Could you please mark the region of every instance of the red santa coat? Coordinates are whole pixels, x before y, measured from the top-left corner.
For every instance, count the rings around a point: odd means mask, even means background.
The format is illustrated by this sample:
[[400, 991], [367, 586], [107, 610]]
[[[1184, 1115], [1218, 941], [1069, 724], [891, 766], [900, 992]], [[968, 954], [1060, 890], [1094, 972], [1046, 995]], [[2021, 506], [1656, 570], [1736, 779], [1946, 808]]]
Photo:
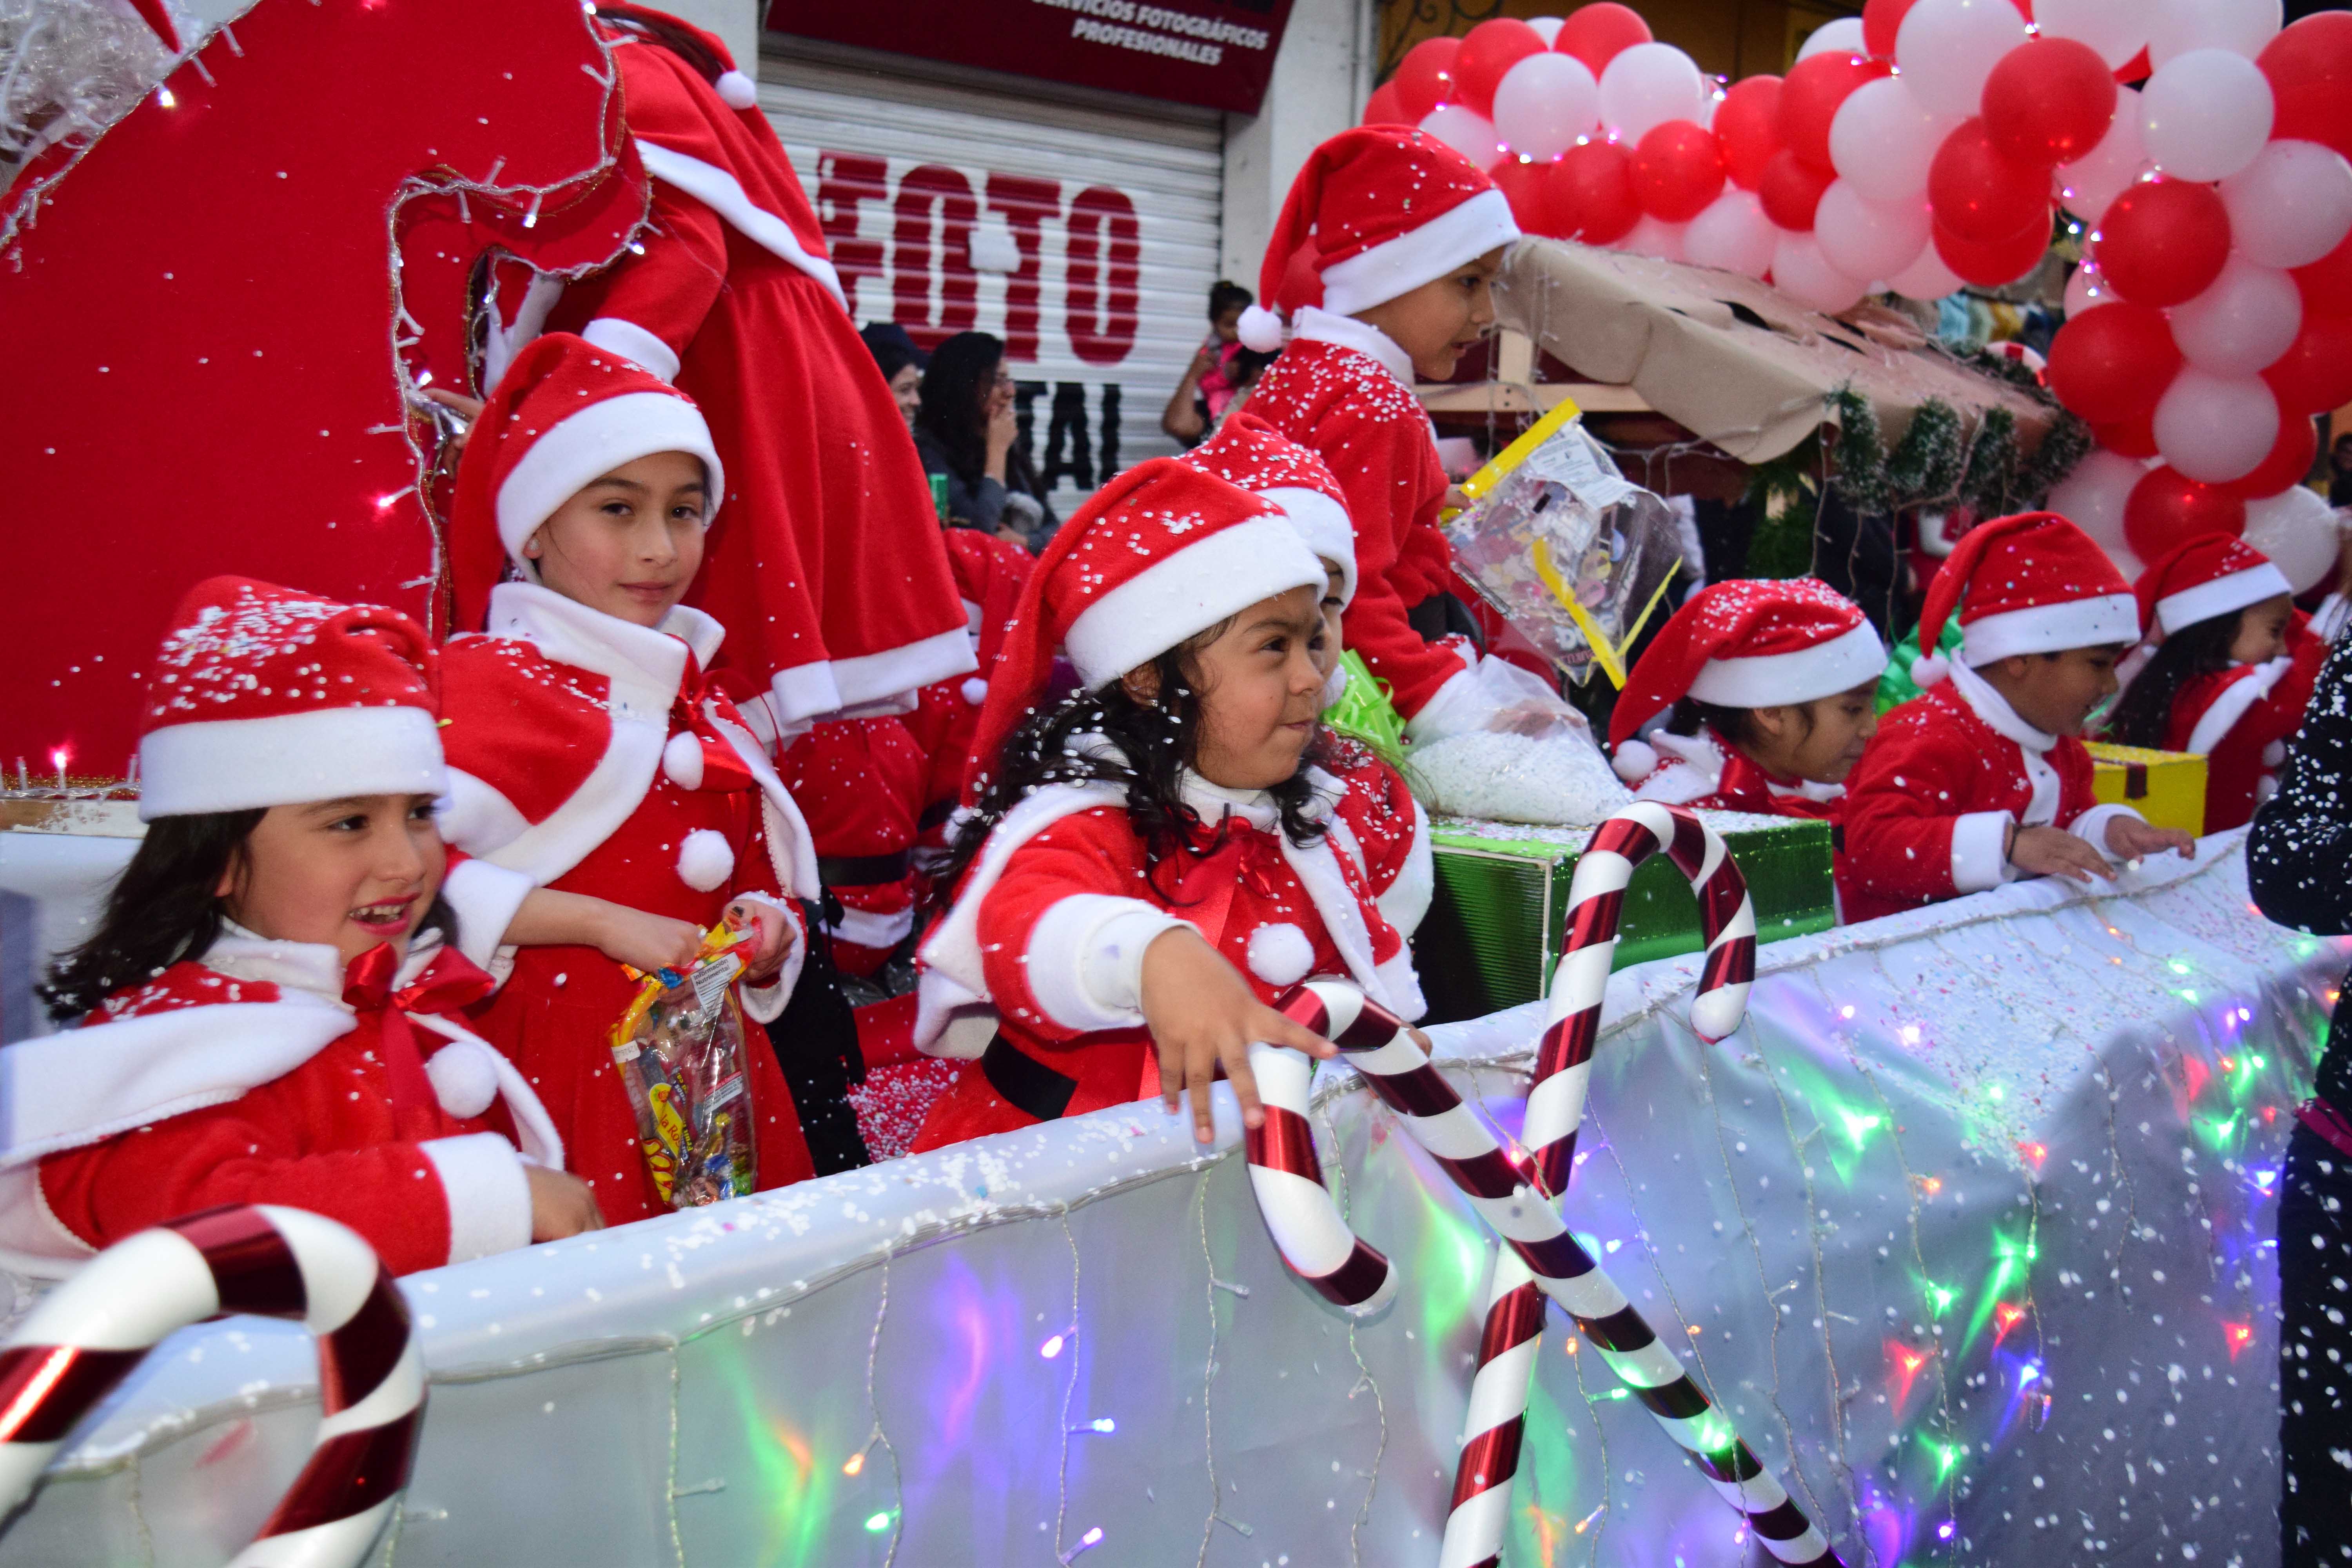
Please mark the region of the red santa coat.
[[2131, 808], [2095, 801], [2091, 757], [2078, 737], [2053, 737], [2032, 729], [1973, 671], [1955, 662], [1948, 679], [1887, 714], [1847, 785], [1839, 889], [1844, 919], [1859, 921], [1998, 886], [2017, 877], [2002, 852], [2009, 825], [2061, 826], [2105, 852], [2105, 829], [2116, 816], [2138, 816]]
[[[565, 291], [549, 323], [634, 360], [694, 398], [707, 418], [729, 485], [691, 599], [735, 634], [730, 658], [766, 689], [780, 728], [821, 713], [887, 702], [971, 668], [924, 469], [884, 378], [855, 330], [813, 210], [773, 130], [757, 110], [730, 110], [697, 71], [667, 48], [609, 24], [603, 27], [622, 76], [627, 125], [652, 182], [651, 224], [639, 254]], [[523, 321], [513, 335], [530, 336], [540, 324]]]
[[[1287, 842], [1272, 805], [1261, 794], [1226, 791], [1194, 778], [1185, 796], [1209, 826], [1192, 854], [1177, 855], [1148, 876], [1144, 847], [1123, 806], [1123, 792], [1105, 786], [1051, 786], [1027, 797], [1001, 823], [959, 891], [955, 905], [926, 942], [916, 1043], [934, 1055], [971, 1058], [931, 1110], [913, 1147], [919, 1151], [1158, 1095], [1158, 1061], [1139, 1009], [1143, 949], [1166, 930], [1190, 923], [1243, 973], [1264, 1001], [1313, 973], [1344, 974], [1408, 1020], [1425, 1010], [1403, 937], [1381, 912], [1380, 902], [1412, 858], [1391, 838], [1360, 836], [1337, 810], [1349, 783], [1318, 771], [1314, 814], [1336, 827], [1323, 840], [1303, 847]], [[1376, 882], [1359, 854], [1377, 864], [1387, 882]], [[1367, 801], [1351, 816], [1361, 822], [1376, 805]]]
[[[550, 886], [710, 928], [732, 899], [815, 898], [815, 861], [798, 809], [728, 699], [695, 679], [725, 634], [709, 616], [680, 607], [658, 631], [619, 621], [534, 584], [504, 584], [492, 593], [488, 635], [454, 638], [443, 654], [443, 738], [453, 784], [442, 831], [454, 845]], [[667, 1212], [646, 1171], [626, 1093], [613, 1066], [606, 1036], [638, 988], [615, 963], [586, 946], [540, 946], [514, 950], [501, 992], [472, 1015], [473, 1026], [515, 1062], [546, 1104], [609, 1225]], [[814, 1173], [787, 1084], [762, 1032], [751, 1028], [745, 1043], [760, 1188], [783, 1186]], [[784, 970], [769, 984], [742, 989], [745, 1012], [759, 1023], [781, 1014], [803, 957], [797, 909], [782, 905], [795, 944]], [[701, 788], [734, 768], [746, 788]], [[681, 698], [701, 697], [690, 723]]]
[[1395, 704], [1417, 740], [1449, 682], [1461, 681], [1453, 696], [1467, 690], [1468, 650], [1451, 643], [1431, 645], [1410, 626], [1406, 611], [1452, 585], [1450, 548], [1435, 525], [1448, 489], [1429, 418], [1415, 395], [1412, 362], [1390, 338], [1364, 322], [1308, 307], [1296, 312], [1297, 333], [1250, 394], [1249, 411], [1322, 457], [1343, 489], [1355, 531], [1358, 590], [1343, 614], [1344, 642], [1361, 655], [1375, 676], [1391, 684]]
[[2307, 620], [2297, 611], [2289, 633], [2289, 652], [2262, 665], [2236, 665], [2192, 679], [2176, 694], [2168, 724], [2165, 749], [2203, 754], [2209, 759], [2202, 832], [2211, 834], [2245, 825], [2277, 786], [2276, 770], [2284, 761], [2285, 744], [2300, 728], [2328, 646], [2309, 631]]
[[945, 537], [978, 673], [925, 688], [907, 725], [929, 763], [919, 818], [926, 835], [941, 826], [961, 793], [981, 710], [1022, 592], [1034, 567], [1034, 559], [1025, 549], [995, 536], [969, 529], [950, 529]]
[[[405, 1079], [396, 1069], [383, 1012], [357, 1014], [341, 999], [345, 973], [334, 948], [229, 932], [205, 954], [109, 998], [81, 1027], [0, 1050], [0, 1097], [11, 1107], [6, 1145], [0, 1148], [0, 1261], [36, 1274], [63, 1274], [79, 1259], [153, 1224], [226, 1203], [275, 1203], [313, 1211], [353, 1227], [396, 1275], [528, 1245], [531, 1206], [523, 1160], [562, 1169], [563, 1144], [521, 1075], [457, 1022], [410, 1013]], [[426, 945], [402, 966], [394, 989], [412, 984], [436, 954]]]
[[874, 973], [912, 930], [915, 880], [910, 864], [928, 763], [903, 722], [894, 717], [821, 721], [785, 749], [779, 760], [778, 773], [804, 810], [822, 881], [842, 908], [838, 918], [826, 917], [835, 962], [844, 972], [861, 976]]
[[1695, 737], [1655, 732], [1646, 738], [1661, 756], [1658, 764], [1633, 790], [1636, 798], [1707, 809], [1838, 822], [1843, 817], [1844, 786], [1785, 782], [1775, 777], [1708, 727]]

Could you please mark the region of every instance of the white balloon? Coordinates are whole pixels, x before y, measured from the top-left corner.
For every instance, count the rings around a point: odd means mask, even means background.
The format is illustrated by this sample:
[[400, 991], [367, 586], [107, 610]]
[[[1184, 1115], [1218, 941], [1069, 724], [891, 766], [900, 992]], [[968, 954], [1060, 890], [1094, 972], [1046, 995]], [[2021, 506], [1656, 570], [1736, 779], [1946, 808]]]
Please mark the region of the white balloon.
[[1685, 233], [1688, 224], [1670, 224], [1645, 214], [1626, 235], [1612, 244], [1611, 248], [1679, 262], [1685, 259]]
[[2274, 100], [2266, 77], [2252, 60], [2223, 48], [2203, 48], [2183, 53], [2158, 69], [2141, 94], [2143, 130], [2147, 153], [2167, 174], [2193, 181], [2216, 181], [2235, 174], [2253, 162], [2269, 138], [2274, 116]]
[[1778, 240], [1773, 263], [1773, 282], [1776, 288], [1796, 300], [1825, 314], [1835, 314], [1857, 305], [1866, 291], [1866, 281], [1853, 279], [1829, 263], [1812, 233], [1782, 232]]
[[1932, 216], [1925, 201], [1916, 197], [1907, 202], [1882, 203], [1867, 199], [1842, 177], [1825, 189], [1817, 211], [1813, 232], [1824, 258], [1844, 275], [1866, 279], [1888, 278], [1903, 271], [1917, 258], [1931, 237]]
[[1922, 301], [1934, 301], [1948, 297], [1964, 288], [1964, 281], [1948, 267], [1931, 242], [1910, 267], [1885, 280], [1890, 289], [1906, 299]]
[[2067, 37], [2083, 43], [2097, 51], [2111, 69], [2126, 65], [2147, 42], [2151, 22], [2149, 0], [2036, 0], [2035, 23], [2042, 37]]
[[2115, 198], [2137, 179], [2148, 164], [2139, 94], [2136, 89], [2120, 88], [2116, 111], [2106, 134], [2086, 157], [2057, 169], [2058, 199], [2088, 226], [2095, 227]]
[[1482, 170], [1498, 162], [1502, 153], [1493, 121], [1461, 104], [1445, 104], [1434, 110], [1421, 121], [1418, 128], [1461, 153]]
[[1846, 97], [1833, 118], [1830, 136], [1831, 161], [1841, 177], [1851, 183], [1859, 195], [1876, 201], [1894, 201], [1924, 195], [1931, 164], [1948, 134], [1962, 121], [1957, 117], [1937, 113], [1925, 106], [1903, 77], [1887, 77], [1866, 82]]
[[1895, 54], [1900, 70], [1922, 103], [1937, 112], [1964, 118], [1978, 114], [1984, 82], [1995, 65], [2013, 48], [2031, 40], [2026, 23], [2011, 0], [1917, 0], [1901, 22]]
[[2085, 261], [2069, 278], [2064, 292], [2063, 304], [2064, 314], [2069, 320], [2098, 306], [2117, 302], [2120, 298], [2106, 283], [2095, 262]]
[[1498, 141], [1535, 162], [1551, 162], [1596, 129], [1599, 121], [1599, 86], [1588, 68], [1575, 57], [1554, 51], [1530, 55], [1516, 62], [1500, 80], [1493, 98], [1493, 124]]
[[1685, 260], [1696, 265], [1718, 268], [1761, 279], [1772, 267], [1779, 234], [1755, 194], [1732, 186], [1686, 226], [1684, 239]]
[[2223, 48], [2251, 61], [2283, 26], [2282, 0], [2136, 0], [2145, 11], [2150, 64], [2158, 70], [2182, 54], [2207, 47]]
[[2064, 480], [2053, 488], [2045, 502], [2048, 510], [2070, 520], [2115, 561], [2127, 578], [2137, 578], [2138, 564], [2128, 546], [2124, 528], [2125, 507], [2131, 490], [2147, 471], [2145, 463], [2100, 447], [2086, 454]]
[[2232, 255], [2209, 289], [2168, 312], [2173, 337], [2189, 364], [2222, 377], [2250, 377], [2275, 362], [2292, 346], [2302, 326], [2302, 298], [2294, 279], [2284, 270], [2256, 265], [2239, 255]]
[[2326, 500], [2298, 483], [2275, 496], [2248, 502], [2244, 542], [2269, 556], [2298, 594], [2315, 586], [2336, 570], [2339, 555], [2339, 516]]
[[1862, 20], [1857, 16], [1837, 18], [1822, 25], [1811, 33], [1799, 51], [1798, 59], [1801, 60], [1821, 54], [1833, 52], [1861, 56], [1867, 56]]
[[2189, 364], [2179, 371], [2159, 402], [2154, 418], [2154, 433], [2164, 459], [2185, 477], [2209, 484], [2226, 483], [2244, 477], [2257, 468], [2274, 447], [2280, 433], [2280, 415], [2273, 394], [2260, 377], [2221, 377]]
[[2332, 252], [2352, 230], [2352, 164], [2332, 148], [2310, 142], [2291, 139], [2269, 142], [2251, 163], [2221, 184], [2221, 192], [2231, 216], [2232, 246], [2250, 260], [2267, 267], [2294, 268], [2314, 263]]
[[1705, 84], [1696, 66], [1686, 53], [1672, 45], [1655, 42], [1633, 46], [1621, 51], [1608, 63], [1598, 84], [1601, 122], [1629, 148], [1657, 125], [1678, 120], [1699, 121], [1704, 113]]
[[1557, 35], [1564, 24], [1564, 17], [1546, 16], [1526, 18], [1528, 26], [1537, 32], [1548, 49], [1553, 47]]

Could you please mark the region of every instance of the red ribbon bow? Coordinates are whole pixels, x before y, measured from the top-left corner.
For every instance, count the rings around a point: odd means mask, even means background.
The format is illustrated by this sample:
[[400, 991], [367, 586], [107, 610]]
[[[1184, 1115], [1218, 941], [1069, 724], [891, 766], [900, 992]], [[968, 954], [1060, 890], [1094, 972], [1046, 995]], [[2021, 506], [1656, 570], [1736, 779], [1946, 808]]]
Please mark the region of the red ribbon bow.
[[702, 779], [696, 788], [703, 791], [739, 792], [755, 788], [756, 780], [732, 744], [719, 733], [708, 712], [707, 704], [714, 700], [732, 705], [720, 678], [704, 672], [698, 658], [689, 652], [680, 690], [672, 710], [672, 727], [691, 732], [699, 743], [703, 757]]
[[490, 976], [453, 948], [442, 947], [412, 983], [395, 991], [393, 984], [404, 959], [388, 942], [373, 947], [352, 961], [347, 968], [342, 1000], [363, 1017], [379, 1014], [381, 1050], [395, 1114], [404, 1119], [439, 1107], [407, 1016], [412, 1013], [438, 1014], [460, 1009], [488, 995], [495, 987]]

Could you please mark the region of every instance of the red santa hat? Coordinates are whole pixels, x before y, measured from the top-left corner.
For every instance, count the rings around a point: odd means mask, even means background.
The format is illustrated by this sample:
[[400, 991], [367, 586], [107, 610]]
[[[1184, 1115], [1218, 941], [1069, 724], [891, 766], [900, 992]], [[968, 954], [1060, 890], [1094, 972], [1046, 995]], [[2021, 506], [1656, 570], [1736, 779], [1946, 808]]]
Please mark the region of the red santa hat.
[[[2008, 657], [2137, 642], [2140, 633], [2137, 602], [2106, 554], [2071, 521], [2054, 513], [2037, 511], [1983, 521], [1961, 537], [1927, 589], [1918, 632], [1918, 646], [1927, 651], [1937, 647], [1947, 621], [1956, 613], [1964, 636], [1960, 656], [1971, 669]], [[1931, 653], [1913, 662], [1913, 679], [1923, 688], [1940, 682], [1948, 671], [1945, 660]]]
[[2199, 536], [2175, 548], [2143, 572], [2137, 587], [2139, 616], [2152, 637], [2170, 636], [2201, 621], [2231, 614], [2275, 596], [2291, 596], [2294, 589], [2283, 573], [2261, 552], [2233, 536], [2217, 533]]
[[1030, 574], [988, 689], [972, 745], [965, 797], [970, 804], [1007, 738], [1026, 719], [1045, 689], [1055, 649], [1066, 655], [1086, 691], [1095, 691], [1261, 600], [1303, 586], [1322, 587], [1327, 574], [1284, 516], [1271, 504], [1177, 458], [1155, 458], [1131, 468], [1097, 491], [1056, 533]]
[[1340, 568], [1339, 595], [1343, 603], [1352, 600], [1357, 583], [1353, 530], [1344, 493], [1328, 466], [1314, 450], [1286, 437], [1267, 422], [1244, 411], [1229, 416], [1214, 437], [1185, 456], [1184, 460], [1277, 506], [1310, 550]]
[[1292, 184], [1262, 263], [1260, 296], [1265, 303], [1244, 310], [1238, 329], [1244, 345], [1267, 353], [1281, 348], [1281, 313], [1311, 304], [1342, 315], [1367, 310], [1445, 275], [1451, 269], [1520, 237], [1507, 199], [1486, 174], [1461, 153], [1416, 128], [1376, 124], [1345, 131], [1315, 149]]
[[1647, 776], [1658, 761], [1649, 746], [1634, 738], [1644, 724], [1687, 696], [1715, 706], [1743, 709], [1816, 700], [1876, 679], [1887, 666], [1887, 650], [1860, 607], [1817, 579], [1731, 581], [1706, 587], [1668, 619], [1636, 665], [1612, 711], [1610, 732], [1615, 768], [1629, 783]]
[[530, 342], [507, 367], [472, 428], [457, 474], [449, 530], [456, 622], [460, 630], [481, 626], [490, 594], [509, 561], [529, 572], [521, 549], [537, 529], [575, 493], [601, 476], [638, 458], [670, 450], [689, 453], [703, 463], [709, 488], [703, 521], [710, 522], [725, 492], [723, 469], [707, 425], [692, 401], [638, 364], [569, 333], [549, 333]]
[[218, 576], [195, 584], [181, 602], [150, 674], [139, 753], [142, 820], [381, 795], [443, 795], [448, 786], [438, 734], [437, 653], [419, 626], [395, 609], [341, 604], [239, 576]]

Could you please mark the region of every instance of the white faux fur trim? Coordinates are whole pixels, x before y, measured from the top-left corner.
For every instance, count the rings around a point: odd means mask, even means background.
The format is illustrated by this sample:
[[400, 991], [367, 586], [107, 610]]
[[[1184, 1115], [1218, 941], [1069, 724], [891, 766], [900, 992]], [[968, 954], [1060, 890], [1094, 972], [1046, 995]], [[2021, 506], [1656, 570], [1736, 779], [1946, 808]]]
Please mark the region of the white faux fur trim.
[[518, 1248], [530, 1244], [531, 1208], [529, 1183], [517, 1151], [496, 1132], [484, 1132], [427, 1141], [418, 1145], [439, 1182], [446, 1205], [449, 1232], [448, 1263], [455, 1264]]
[[1030, 994], [1048, 1021], [1079, 1035], [1141, 1024], [1141, 963], [1145, 949], [1161, 934], [1182, 921], [1146, 900], [1078, 892], [1050, 904], [1032, 927], [1024, 952], [1024, 971]]
[[2135, 808], [2121, 803], [2103, 803], [2086, 809], [2067, 826], [2067, 831], [2089, 845], [2112, 861], [2115, 858], [2106, 842], [2107, 829], [2116, 818], [2127, 817], [2136, 820], [2145, 821]]
[[1401, 386], [1411, 392], [1416, 384], [1416, 372], [1411, 358], [1401, 346], [1376, 327], [1329, 309], [1308, 306], [1295, 311], [1293, 342], [1322, 342], [1360, 353], [1386, 370]]
[[1342, 315], [1366, 310], [1400, 296], [1521, 237], [1503, 192], [1490, 187], [1398, 236], [1321, 269], [1325, 310]]
[[595, 479], [631, 461], [660, 452], [679, 451], [692, 455], [704, 464], [708, 484], [703, 522], [714, 520], [726, 491], [724, 473], [707, 424], [697, 408], [678, 395], [636, 391], [593, 401], [537, 436], [499, 484], [495, 505], [499, 536], [510, 558], [521, 563], [526, 542], [570, 498]]
[[783, 919], [790, 945], [786, 958], [776, 973], [761, 984], [743, 981], [738, 988], [745, 1014], [753, 1021], [764, 1026], [781, 1016], [792, 994], [807, 961], [808, 939], [805, 921], [801, 908], [756, 890], [736, 894], [736, 900], [764, 904], [777, 910]]
[[1328, 581], [1322, 567], [1290, 524], [1279, 516], [1257, 516], [1229, 525], [1185, 544], [1099, 596], [1078, 616], [1065, 637], [1065, 649], [1087, 689], [1097, 689], [1185, 640], [1262, 600], [1303, 585], [1320, 589]]
[[783, 734], [793, 727], [840, 710], [844, 706], [829, 662], [821, 659], [781, 669], [771, 674], [768, 699], [773, 716], [782, 720], [778, 745], [790, 743]]
[[2294, 666], [2292, 656], [2283, 656], [2258, 667], [2246, 667], [2247, 671], [2221, 690], [2197, 720], [2184, 750], [2198, 754], [2210, 754], [2254, 705], [2263, 700]]
[[635, 322], [618, 317], [601, 317], [589, 321], [580, 331], [583, 339], [594, 346], [627, 359], [662, 381], [675, 384], [680, 363], [677, 355], [657, 335]]
[[739, 232], [791, 266], [819, 282], [845, 312], [849, 308], [837, 271], [827, 258], [809, 253], [784, 219], [757, 205], [730, 173], [637, 134], [633, 140], [647, 174], [688, 194], [712, 209]]
[[1950, 842], [1950, 876], [1957, 893], [1964, 894], [1986, 890], [2001, 885], [2011, 876], [2002, 852], [2011, 817], [2005, 810], [1964, 814], [1955, 819]]
[[2258, 565], [2202, 583], [2156, 601], [2156, 622], [2166, 635], [2173, 635], [2199, 622], [2237, 611], [2273, 597], [2293, 595], [2293, 586], [2275, 565], [2266, 561]]
[[978, 667], [971, 638], [962, 627], [952, 628], [878, 652], [830, 660], [829, 671], [836, 691], [836, 708], [855, 708], [888, 702], [929, 685], [971, 672]]
[[914, 912], [912, 906], [892, 912], [877, 912], [844, 906], [839, 920], [827, 920], [826, 931], [836, 940], [859, 947], [886, 951], [895, 948], [912, 931]]
[[467, 958], [486, 970], [491, 970], [508, 926], [534, 887], [529, 876], [470, 856], [451, 869], [442, 884], [441, 896], [457, 916], [457, 946]]
[[1844, 692], [1883, 675], [1889, 657], [1874, 628], [1865, 620], [1840, 636], [1801, 651], [1777, 655], [1706, 660], [1689, 689], [1690, 697], [1719, 707], [1743, 709], [1811, 701]]
[[1978, 667], [2009, 657], [2112, 645], [2127, 647], [2140, 639], [2137, 598], [2127, 594], [2072, 600], [1983, 616], [1964, 626], [1961, 656], [1966, 666]]
[[211, 720], [170, 724], [147, 732], [139, 746], [141, 820], [384, 795], [441, 795], [449, 787], [434, 716], [424, 709], [404, 704], [371, 707], [336, 706], [256, 718]]
[[1338, 593], [1344, 605], [1352, 601], [1358, 584], [1353, 527], [1345, 506], [1319, 489], [1302, 487], [1277, 487], [1253, 492], [1278, 507], [1309, 549], [1317, 557], [1333, 562], [1341, 568]]

